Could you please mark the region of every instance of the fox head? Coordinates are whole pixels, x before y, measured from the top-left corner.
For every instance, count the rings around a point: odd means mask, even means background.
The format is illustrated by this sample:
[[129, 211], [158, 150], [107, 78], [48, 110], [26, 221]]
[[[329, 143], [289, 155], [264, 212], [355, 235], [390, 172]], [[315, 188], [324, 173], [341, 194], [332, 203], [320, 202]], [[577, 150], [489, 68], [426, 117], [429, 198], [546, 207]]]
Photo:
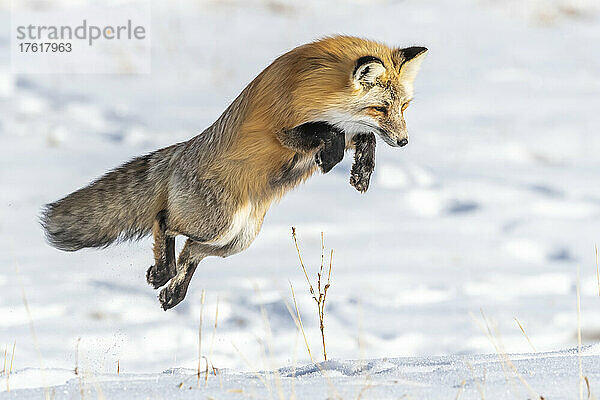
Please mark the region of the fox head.
[[349, 111], [344, 115], [339, 115], [336, 120], [332, 121], [346, 131], [348, 136], [367, 131], [374, 131], [390, 146], [396, 147], [408, 145], [408, 134], [404, 114], [413, 97], [413, 83], [427, 49], [423, 47], [411, 47], [393, 50], [390, 58], [393, 65], [385, 65], [384, 61], [374, 56], [364, 56], [357, 59], [351, 75], [351, 88], [353, 95], [344, 107]]
[[[403, 146], [408, 143], [408, 134], [404, 117], [404, 113], [413, 97], [413, 83], [428, 48], [422, 47], [392, 48], [378, 42], [347, 36], [333, 36], [296, 48], [279, 59], [273, 64], [284, 63], [291, 69], [282, 71], [283, 81], [289, 80], [290, 85], [282, 84], [276, 101], [291, 97], [293, 110], [300, 113], [293, 120], [299, 123], [314, 121], [326, 121], [344, 130], [348, 143], [355, 134], [371, 132], [377, 133], [387, 144], [394, 147]], [[288, 110], [280, 110], [279, 115], [287, 115]]]

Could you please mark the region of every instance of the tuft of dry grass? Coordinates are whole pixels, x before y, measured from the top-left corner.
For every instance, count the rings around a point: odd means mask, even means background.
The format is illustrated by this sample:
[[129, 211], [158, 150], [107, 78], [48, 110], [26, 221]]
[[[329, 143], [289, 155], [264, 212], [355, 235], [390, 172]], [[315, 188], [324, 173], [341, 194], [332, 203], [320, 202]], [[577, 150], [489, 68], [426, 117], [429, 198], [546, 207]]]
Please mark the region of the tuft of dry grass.
[[519, 381], [529, 394], [529, 398], [540, 400], [544, 398], [536, 392], [519, 372], [514, 364], [504, 349], [501, 339], [496, 326], [492, 327], [491, 321], [487, 318], [482, 310], [480, 310], [484, 325], [478, 323], [494, 347], [495, 349], [505, 376], [507, 382], [512, 385], [515, 390], [516, 388], [512, 380], [515, 378]]
[[329, 266], [327, 274], [327, 283], [324, 284], [325, 254], [324, 235], [321, 231], [321, 262], [318, 274], [317, 275], [317, 290], [316, 292], [308, 276], [307, 270], [302, 259], [297, 240], [295, 227], [292, 227], [292, 235], [298, 255], [301, 267], [303, 271], [308, 284], [309, 290], [313, 299], [316, 303], [319, 317], [319, 324], [321, 335], [324, 360], [327, 360], [326, 344], [324, 331], [325, 327], [324, 321], [325, 317], [325, 308], [327, 292], [330, 286], [333, 255], [333, 250], [331, 250], [330, 255]]

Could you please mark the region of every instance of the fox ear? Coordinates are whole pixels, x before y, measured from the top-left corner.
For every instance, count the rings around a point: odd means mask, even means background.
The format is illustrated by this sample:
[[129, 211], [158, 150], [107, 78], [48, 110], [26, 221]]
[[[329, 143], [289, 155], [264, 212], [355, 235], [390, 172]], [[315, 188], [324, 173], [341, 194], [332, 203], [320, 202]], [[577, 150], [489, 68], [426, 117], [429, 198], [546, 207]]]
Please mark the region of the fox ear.
[[359, 58], [356, 63], [353, 73], [353, 82], [355, 87], [359, 88], [363, 86], [369, 86], [374, 84], [377, 78], [381, 76], [386, 70], [384, 64], [379, 58], [371, 56], [365, 56]]
[[409, 48], [400, 49], [396, 50], [403, 56], [403, 61], [400, 67], [400, 80], [405, 83], [412, 85], [417, 74], [420, 68], [420, 66], [428, 49], [424, 47], [407, 47]]

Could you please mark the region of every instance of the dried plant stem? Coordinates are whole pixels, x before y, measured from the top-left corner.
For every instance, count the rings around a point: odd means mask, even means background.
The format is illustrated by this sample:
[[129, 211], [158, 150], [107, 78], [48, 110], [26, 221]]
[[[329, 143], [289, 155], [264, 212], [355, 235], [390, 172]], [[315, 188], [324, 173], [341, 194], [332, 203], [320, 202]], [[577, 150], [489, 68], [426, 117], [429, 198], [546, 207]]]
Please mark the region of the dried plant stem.
[[12, 350], [10, 364], [6, 374], [6, 382], [7, 392], [10, 392], [10, 383], [9, 385], [10, 374], [12, 373], [13, 367], [14, 358], [16, 345], [16, 341], [14, 341]]
[[256, 369], [251, 363], [247, 357], [243, 354], [235, 344], [232, 340], [231, 343], [232, 345], [236, 351], [240, 356], [244, 362], [245, 362], [249, 369], [263, 385], [268, 392], [269, 394], [269, 398], [272, 398], [272, 390], [270, 386], [267, 382], [265, 378], [258, 373], [253, 371], [256, 371]]
[[530, 398], [537, 399], [542, 399], [542, 397], [535, 391], [518, 371], [515, 365], [504, 350], [500, 337], [496, 328], [493, 332], [489, 321], [482, 310], [480, 310], [485, 326], [483, 329], [493, 346], [494, 346], [506, 378], [507, 382], [512, 383], [511, 374], [512, 372], [512, 377], [516, 377], [520, 381], [523, 386], [529, 393]]
[[297, 240], [295, 227], [292, 227], [292, 235], [298, 255], [302, 269], [306, 278], [311, 295], [317, 305], [318, 311], [320, 332], [321, 332], [322, 343], [324, 360], [327, 360], [326, 345], [324, 330], [325, 328], [324, 321], [326, 297], [330, 284], [333, 254], [333, 250], [331, 251], [330, 256], [329, 270], [327, 276], [327, 283], [324, 285], [322, 284], [323, 272], [325, 265], [325, 259], [324, 255], [325, 251], [324, 240], [324, 235], [321, 231], [321, 262], [319, 271], [317, 275], [317, 280], [318, 298], [315, 292], [314, 288], [310, 281], [306, 268], [303, 262]]
[[315, 296], [314, 295], [314, 290], [311, 283], [309, 278], [301, 256], [300, 250], [297, 242], [296, 233], [295, 227], [292, 227], [292, 234], [297, 252], [301, 266], [310, 289], [311, 295]]
[[598, 268], [598, 245], [596, 244], [594, 244], [594, 249], [596, 253], [596, 280], [598, 283], [598, 296], [600, 296], [600, 268]]
[[580, 270], [579, 265], [577, 265], [576, 276], [576, 288], [577, 310], [577, 344], [578, 356], [579, 378], [579, 396], [580, 400], [583, 400], [583, 382], [584, 384], [583, 374], [581, 352], [582, 339], [581, 330], [581, 313], [580, 290]]
[[463, 380], [460, 385], [456, 396], [455, 399], [455, 400], [459, 400], [459, 399], [461, 396], [464, 389], [465, 383], [466, 385], [466, 380], [463, 379]]
[[16, 339], [13, 344], [12, 352], [11, 357], [10, 365], [9, 369], [9, 373], [12, 373], [13, 369], [14, 358], [15, 354], [16, 344]]
[[[484, 366], [484, 370], [481, 379], [477, 379], [476, 377], [475, 370], [472, 365], [469, 361], [465, 361], [466, 364], [476, 385], [476, 388], [481, 398], [481, 400], [485, 400], [485, 388], [486, 376], [487, 372]], [[461, 391], [460, 390], [458, 394], [457, 392], [457, 399], [461, 393]]]
[[291, 315], [293, 316], [295, 321], [298, 328], [301, 332], [303, 336], [304, 340], [311, 362], [315, 362], [313, 358], [309, 344], [306, 336], [301, 317], [297, 303], [294, 290], [291, 281], [289, 281], [291, 291], [295, 309], [296, 313], [296, 317], [289, 309]]
[[4, 359], [4, 363], [3, 370], [2, 374], [5, 374], [6, 372], [7, 355], [7, 351], [8, 347], [9, 346], [5, 345]]
[[534, 352], [538, 352], [537, 351], [535, 347], [529, 337], [526, 333], [522, 325], [519, 320], [515, 317], [514, 318], [520, 329], [530, 345]]
[[76, 376], [77, 374], [78, 379], [78, 383], [80, 394], [81, 399], [83, 400], [85, 395], [84, 390], [84, 385], [83, 376], [80, 370], [79, 365], [79, 348], [81, 340], [81, 337], [78, 337], [76, 345], [76, 350], [75, 367], [74, 372]]
[[202, 353], [201, 349], [202, 343], [202, 334], [203, 316], [203, 312], [205, 300], [205, 291], [206, 290], [202, 289], [201, 296], [201, 303], [199, 323], [198, 336], [198, 354], [197, 377], [197, 385], [200, 386], [201, 367]]
[[[216, 305], [215, 318], [211, 340], [208, 359], [207, 362], [207, 367], [205, 377], [205, 386], [207, 385], [208, 375], [208, 360], [210, 360], [211, 365], [213, 374], [216, 376], [217, 375], [217, 371], [212, 362], [212, 355], [215, 337], [216, 335], [216, 331], [218, 326], [219, 304], [219, 296], [217, 296]], [[220, 380], [220, 375], [219, 378]]]

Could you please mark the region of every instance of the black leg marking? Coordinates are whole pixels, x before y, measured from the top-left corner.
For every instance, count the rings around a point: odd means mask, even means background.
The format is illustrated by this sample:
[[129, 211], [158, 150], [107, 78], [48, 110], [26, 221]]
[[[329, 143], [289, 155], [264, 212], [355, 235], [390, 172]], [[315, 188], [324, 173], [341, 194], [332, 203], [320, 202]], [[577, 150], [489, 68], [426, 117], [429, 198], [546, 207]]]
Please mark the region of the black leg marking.
[[168, 286], [162, 289], [159, 295], [159, 299], [161, 306], [165, 311], [174, 307], [184, 300], [190, 283], [198, 263], [188, 263], [185, 268], [185, 271], [176, 275]]
[[163, 209], [156, 217], [153, 228], [155, 265], [151, 266], [147, 271], [146, 276], [147, 282], [156, 289], [166, 284], [172, 277], [176, 275], [175, 252], [175, 238], [166, 234], [166, 213]]
[[366, 192], [369, 186], [370, 178], [375, 166], [375, 155], [376, 139], [374, 133], [369, 133], [367, 134], [361, 134], [354, 136], [353, 141], [356, 148], [355, 153], [354, 162], [351, 171], [350, 184], [362, 193]]
[[332, 140], [340, 131], [339, 129], [328, 123], [323, 121], [315, 121], [302, 124], [290, 129], [285, 130], [279, 133], [278, 136], [283, 145], [289, 148], [302, 153], [307, 153], [317, 149], [324, 145], [327, 142]]
[[184, 300], [190, 283], [197, 266], [200, 261], [207, 255], [203, 245], [188, 239], [181, 252], [177, 264], [177, 272], [166, 287], [162, 289], [159, 295], [159, 300], [162, 307], [165, 311], [174, 307]]
[[334, 128], [332, 131], [333, 135], [324, 142], [323, 146], [315, 155], [315, 161], [324, 173], [328, 172], [343, 159], [345, 148], [345, 133]]

